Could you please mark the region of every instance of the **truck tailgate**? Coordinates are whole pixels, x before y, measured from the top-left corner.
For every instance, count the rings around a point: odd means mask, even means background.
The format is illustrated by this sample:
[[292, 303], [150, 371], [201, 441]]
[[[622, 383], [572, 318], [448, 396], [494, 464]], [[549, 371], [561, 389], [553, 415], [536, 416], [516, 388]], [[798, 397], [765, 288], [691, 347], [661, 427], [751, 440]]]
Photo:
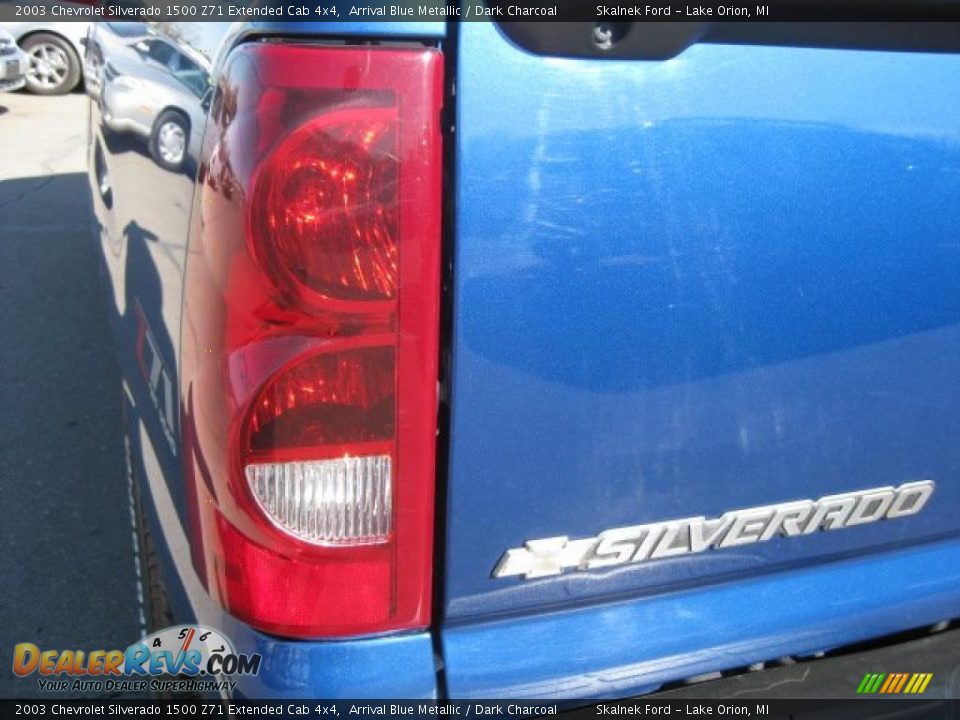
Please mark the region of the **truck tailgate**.
[[[610, 602], [663, 602], [676, 592], [723, 593], [735, 582], [763, 594], [764, 583], [800, 578], [778, 602], [813, 603], [806, 619], [855, 618], [891, 579], [890, 571], [922, 542], [960, 559], [950, 540], [960, 529], [960, 285], [960, 56], [947, 54], [701, 44], [665, 61], [565, 59], [535, 55], [516, 46], [492, 23], [462, 23], [459, 28], [450, 442], [443, 597], [448, 683], [464, 692], [481, 693], [455, 643], [551, 612], [578, 612]], [[691, 551], [691, 533], [723, 532], [707, 522], [739, 509], [759, 508], [920, 481], [936, 486], [920, 513], [839, 528]], [[604, 531], [692, 518], [675, 533], [675, 552], [588, 568], [589, 548], [568, 542], [596, 540]], [[917, 612], [901, 597], [889, 631], [960, 613], [956, 594], [942, 594], [940, 565], [911, 574]], [[743, 609], [775, 639], [760, 650], [770, 658], [809, 648], [788, 609], [761, 602]], [[847, 622], [828, 637], [835, 645], [869, 635], [872, 629]], [[822, 587], [828, 579], [878, 585], [873, 595]], [[684, 613], [666, 613], [657, 635], [679, 631]], [[493, 576], [511, 548], [516, 566], [534, 569]], [[703, 635], [686, 633], [689, 654], [709, 650]], [[631, 627], [625, 634], [643, 656], [644, 632]], [[531, 668], [528, 689], [551, 677]]]

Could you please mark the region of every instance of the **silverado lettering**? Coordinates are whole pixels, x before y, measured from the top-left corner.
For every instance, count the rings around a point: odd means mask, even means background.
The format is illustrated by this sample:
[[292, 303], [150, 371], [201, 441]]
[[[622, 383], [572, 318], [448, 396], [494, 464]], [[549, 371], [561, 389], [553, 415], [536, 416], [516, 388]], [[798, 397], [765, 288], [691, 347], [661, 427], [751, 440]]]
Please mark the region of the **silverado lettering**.
[[935, 489], [933, 480], [904, 483], [897, 488], [883, 487], [823, 497], [815, 501], [805, 500], [731, 511], [716, 519], [708, 520], [702, 516], [606, 530], [594, 538], [570, 541], [567, 535], [528, 541], [520, 548], [508, 549], [492, 572], [495, 578], [518, 576], [529, 579], [560, 574], [568, 569], [588, 570], [689, 554], [766, 541], [777, 535], [792, 537], [812, 534], [819, 530], [831, 530], [915, 515], [923, 509]]

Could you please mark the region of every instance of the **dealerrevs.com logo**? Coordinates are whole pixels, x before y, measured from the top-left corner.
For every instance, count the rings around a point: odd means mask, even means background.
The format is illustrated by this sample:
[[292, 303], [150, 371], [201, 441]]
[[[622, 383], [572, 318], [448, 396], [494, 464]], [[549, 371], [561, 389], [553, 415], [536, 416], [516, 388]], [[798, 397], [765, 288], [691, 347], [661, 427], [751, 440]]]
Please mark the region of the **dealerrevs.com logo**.
[[186, 625], [167, 628], [144, 638], [123, 650], [42, 649], [30, 642], [19, 643], [14, 648], [13, 673], [24, 678], [37, 673], [39, 690], [49, 691], [134, 692], [213, 692], [233, 690], [236, 684], [230, 677], [258, 674], [262, 655], [236, 653], [231, 642], [218, 631], [196, 625]]

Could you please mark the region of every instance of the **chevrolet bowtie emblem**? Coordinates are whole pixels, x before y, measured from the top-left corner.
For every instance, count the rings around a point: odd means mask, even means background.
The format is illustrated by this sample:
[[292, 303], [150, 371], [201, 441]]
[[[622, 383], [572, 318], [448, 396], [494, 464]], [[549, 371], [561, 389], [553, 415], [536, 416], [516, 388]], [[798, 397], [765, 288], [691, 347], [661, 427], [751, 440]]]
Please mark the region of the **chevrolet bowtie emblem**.
[[560, 574], [565, 569], [578, 567], [585, 553], [589, 551], [596, 542], [595, 537], [571, 542], [567, 535], [524, 542], [524, 547], [507, 550], [494, 573], [495, 577], [514, 575], [522, 575], [527, 579]]
[[605, 530], [595, 537], [572, 540], [566, 535], [525, 541], [523, 547], [507, 549], [492, 572], [494, 578], [518, 576], [529, 579], [558, 575], [567, 570], [589, 570], [642, 562], [767, 541], [777, 536], [794, 537], [916, 515], [922, 510], [934, 492], [935, 484], [932, 480], [904, 483], [896, 488], [882, 487], [823, 497], [817, 500], [801, 500], [731, 511], [711, 521], [702, 516]]

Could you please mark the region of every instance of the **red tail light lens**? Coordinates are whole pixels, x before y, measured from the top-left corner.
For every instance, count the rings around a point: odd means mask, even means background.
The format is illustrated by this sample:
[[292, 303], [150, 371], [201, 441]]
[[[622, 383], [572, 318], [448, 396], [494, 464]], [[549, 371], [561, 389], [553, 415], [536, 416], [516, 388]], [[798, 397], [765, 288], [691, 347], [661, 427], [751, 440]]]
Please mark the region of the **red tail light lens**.
[[349, 300], [389, 299], [395, 297], [398, 277], [398, 174], [397, 137], [398, 117], [396, 107], [348, 109], [315, 118], [293, 133], [258, 172], [253, 206], [253, 230], [274, 240], [265, 247], [267, 264], [282, 283], [294, 282], [321, 297]]
[[321, 457], [337, 452], [343, 444], [377, 441], [393, 441], [395, 437], [395, 351], [392, 345], [344, 351], [320, 353], [306, 358], [278, 373], [265, 385], [252, 405], [244, 445], [245, 459], [254, 460], [260, 455], [275, 453], [277, 449], [312, 449]]
[[435, 50], [258, 44], [239, 48], [230, 56], [214, 98], [201, 167], [186, 278], [182, 329], [183, 431], [194, 561], [210, 592], [231, 612], [262, 630], [284, 635], [318, 637], [352, 635], [426, 626], [429, 621], [432, 547], [439, 276], [441, 55]]

